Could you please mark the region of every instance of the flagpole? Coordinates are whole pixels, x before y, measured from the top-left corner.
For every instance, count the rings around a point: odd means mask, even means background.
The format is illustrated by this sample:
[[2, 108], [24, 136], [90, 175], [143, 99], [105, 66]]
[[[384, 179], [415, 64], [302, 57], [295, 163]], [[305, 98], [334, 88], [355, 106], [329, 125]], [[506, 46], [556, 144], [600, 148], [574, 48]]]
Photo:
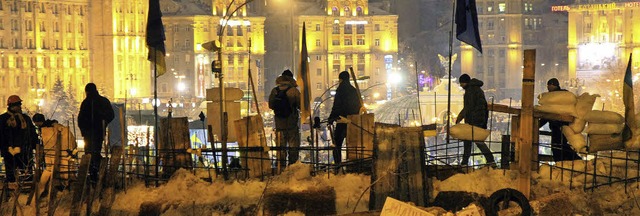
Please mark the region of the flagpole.
[[[156, 156], [158, 152], [158, 109], [157, 88], [157, 50], [154, 49], [156, 48], [152, 48], [154, 53], [154, 83], [154, 103], [151, 104], [154, 106], [154, 145], [156, 149]], [[158, 169], [157, 159], [156, 162], [156, 176], [157, 174]], [[148, 180], [147, 175], [145, 175], [145, 180]], [[148, 181], [145, 181], [145, 184], [148, 184]], [[146, 149], [149, 150], [151, 149]], [[148, 168], [147, 171], [148, 173]]]
[[448, 85], [447, 106], [447, 112], [446, 139], [446, 143], [449, 143], [450, 139], [449, 134], [450, 136], [450, 129], [451, 123], [450, 125], [451, 117], [451, 81], [452, 75], [451, 77], [452, 67], [452, 51], [453, 35], [455, 14], [456, 4], [456, 0], [453, 0], [452, 12], [451, 21], [451, 28], [449, 40], [449, 46], [448, 73]]

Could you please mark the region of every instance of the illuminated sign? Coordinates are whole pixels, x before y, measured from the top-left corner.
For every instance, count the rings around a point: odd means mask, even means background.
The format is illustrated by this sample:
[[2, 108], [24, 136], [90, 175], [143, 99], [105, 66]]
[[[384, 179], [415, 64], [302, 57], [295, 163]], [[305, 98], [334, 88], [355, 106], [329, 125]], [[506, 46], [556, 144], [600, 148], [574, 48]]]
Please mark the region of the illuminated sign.
[[355, 25], [361, 24], [363, 24], [361, 25], [368, 24], [368, 21], [364, 20], [366, 21], [347, 21], [345, 22], [346, 24]]
[[570, 5], [565, 5], [551, 6], [551, 11], [554, 12], [559, 12], [573, 10], [609, 10], [619, 8], [635, 8], [640, 7], [640, 2], [623, 2], [625, 3], [620, 3], [618, 4], [614, 3], [598, 4], [578, 5], [568, 6]]
[[[238, 20], [228, 20], [227, 23], [227, 25], [232, 26], [236, 26], [240, 25], [247, 26], [251, 25], [250, 22], [251, 21], [245, 20], [246, 21]], [[224, 25], [224, 20], [221, 19], [220, 21], [220, 25]]]

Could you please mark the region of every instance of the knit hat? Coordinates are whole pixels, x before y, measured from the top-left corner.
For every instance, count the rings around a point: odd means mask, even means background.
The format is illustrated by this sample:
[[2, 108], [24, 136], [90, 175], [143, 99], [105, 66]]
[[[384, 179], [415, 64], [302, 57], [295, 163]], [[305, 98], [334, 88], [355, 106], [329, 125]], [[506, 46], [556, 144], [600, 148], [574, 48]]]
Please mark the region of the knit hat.
[[558, 87], [560, 86], [559, 83], [558, 79], [554, 78], [550, 79], [549, 79], [547, 83], [547, 85], [553, 85]]
[[466, 74], [462, 74], [459, 78], [459, 83], [469, 83], [471, 79], [469, 75]]
[[45, 120], [45, 116], [43, 114], [37, 113], [32, 117], [33, 122], [44, 122]]

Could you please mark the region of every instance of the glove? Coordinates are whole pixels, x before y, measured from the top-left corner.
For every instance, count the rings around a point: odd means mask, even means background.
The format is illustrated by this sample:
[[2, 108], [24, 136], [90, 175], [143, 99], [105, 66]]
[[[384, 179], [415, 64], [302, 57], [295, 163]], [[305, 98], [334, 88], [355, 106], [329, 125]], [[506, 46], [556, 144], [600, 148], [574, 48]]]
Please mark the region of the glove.
[[20, 147], [9, 147], [8, 149], [10, 154], [14, 156], [15, 156], [15, 155], [20, 153]]
[[339, 123], [343, 123], [347, 124], [350, 123], [350, 120], [342, 116], [339, 116], [339, 119], [336, 121]]

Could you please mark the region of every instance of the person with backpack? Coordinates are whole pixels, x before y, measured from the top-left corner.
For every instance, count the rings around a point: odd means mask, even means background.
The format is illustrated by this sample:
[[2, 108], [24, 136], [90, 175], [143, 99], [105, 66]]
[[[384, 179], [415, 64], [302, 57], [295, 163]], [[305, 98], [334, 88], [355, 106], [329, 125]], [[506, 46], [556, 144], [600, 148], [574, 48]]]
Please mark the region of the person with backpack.
[[298, 148], [300, 147], [299, 118], [300, 91], [296, 88], [297, 86], [296, 81], [293, 77], [293, 73], [289, 70], [285, 70], [276, 80], [276, 86], [272, 90], [269, 97], [269, 108], [273, 110], [275, 115], [274, 119], [275, 125], [277, 145], [279, 147], [288, 147], [288, 165], [285, 159], [287, 155], [284, 151], [278, 151], [277, 156], [281, 169], [290, 164], [296, 163], [299, 157]]

